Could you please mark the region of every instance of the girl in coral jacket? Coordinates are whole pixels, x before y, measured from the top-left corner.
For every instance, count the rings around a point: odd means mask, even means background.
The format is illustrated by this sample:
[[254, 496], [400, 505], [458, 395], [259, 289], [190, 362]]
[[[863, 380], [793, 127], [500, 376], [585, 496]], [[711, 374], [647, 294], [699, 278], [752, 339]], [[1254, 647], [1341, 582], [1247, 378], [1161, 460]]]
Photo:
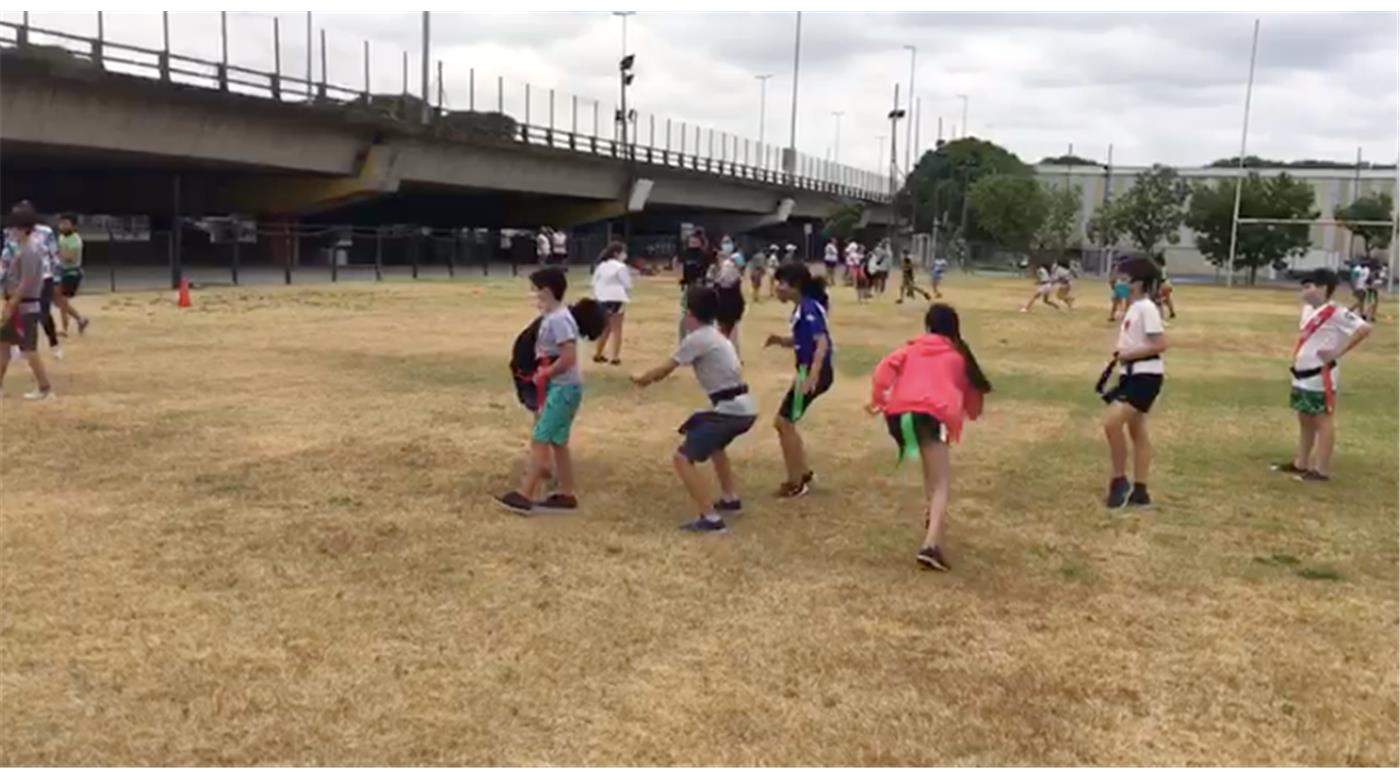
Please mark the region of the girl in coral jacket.
[[982, 410], [983, 398], [992, 388], [967, 344], [961, 338], [958, 314], [953, 307], [942, 303], [932, 305], [925, 316], [926, 333], [882, 359], [872, 378], [872, 395], [867, 411], [885, 416], [889, 432], [900, 448], [900, 460], [917, 455], [922, 463], [927, 508], [926, 533], [915, 559], [922, 567], [942, 572], [950, 569], [941, 547], [950, 490], [950, 443], [959, 440], [964, 418], [977, 418]]

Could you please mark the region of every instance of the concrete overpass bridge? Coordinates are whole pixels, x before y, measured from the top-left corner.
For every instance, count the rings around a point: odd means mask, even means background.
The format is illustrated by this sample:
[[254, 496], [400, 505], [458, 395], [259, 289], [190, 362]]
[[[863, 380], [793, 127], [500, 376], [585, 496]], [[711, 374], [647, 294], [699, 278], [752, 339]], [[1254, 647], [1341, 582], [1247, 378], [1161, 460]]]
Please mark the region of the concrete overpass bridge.
[[787, 170], [778, 155], [725, 136], [702, 152], [698, 128], [683, 126], [675, 142], [668, 126], [664, 143], [629, 144], [553, 126], [532, 125], [495, 112], [443, 112], [409, 96], [386, 96], [91, 38], [0, 22], [0, 179], [5, 192], [51, 207], [90, 213], [142, 213], [172, 218], [235, 213], [285, 221], [412, 222], [425, 225], [490, 227], [577, 226], [630, 215], [639, 229], [671, 229], [684, 220], [738, 233], [791, 222], [818, 221], [843, 204], [861, 203], [871, 223], [884, 224], [890, 220], [888, 182], [880, 175], [797, 155]]

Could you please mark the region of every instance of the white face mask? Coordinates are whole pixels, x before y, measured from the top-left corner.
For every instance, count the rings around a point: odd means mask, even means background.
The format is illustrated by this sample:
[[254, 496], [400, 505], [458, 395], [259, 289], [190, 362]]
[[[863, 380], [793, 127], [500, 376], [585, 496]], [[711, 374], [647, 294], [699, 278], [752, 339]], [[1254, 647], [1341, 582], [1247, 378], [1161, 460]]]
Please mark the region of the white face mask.
[[731, 241], [725, 240], [721, 246], [723, 251], [727, 253], [732, 253], [734, 249], [734, 245]]

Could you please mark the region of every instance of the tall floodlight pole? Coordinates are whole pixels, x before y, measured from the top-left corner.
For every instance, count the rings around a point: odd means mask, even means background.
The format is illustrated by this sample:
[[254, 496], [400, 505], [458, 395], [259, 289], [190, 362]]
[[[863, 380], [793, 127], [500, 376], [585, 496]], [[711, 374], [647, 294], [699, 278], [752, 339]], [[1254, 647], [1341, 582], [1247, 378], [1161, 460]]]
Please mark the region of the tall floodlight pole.
[[968, 127], [968, 110], [969, 96], [966, 94], [957, 94], [962, 103], [961, 134], [956, 137], [965, 137], [969, 136]]
[[[904, 49], [910, 51], [910, 72], [909, 89], [907, 98], [910, 102], [911, 110], [915, 94], [915, 83], [917, 48], [912, 45], [904, 45]], [[913, 122], [906, 122], [906, 147], [904, 171], [906, 176], [912, 169], [912, 158], [913, 140], [912, 136]]]
[[1233, 287], [1238, 233], [1238, 224], [1240, 213], [1243, 186], [1246, 148], [1250, 107], [1255, 70], [1260, 21], [1257, 17], [1254, 23], [1250, 62], [1245, 101], [1240, 150], [1237, 162], [1237, 177], [1233, 209], [1230, 244], [1227, 262], [1227, 286]]
[[[894, 107], [888, 115], [891, 125], [890, 136], [889, 179], [889, 193], [892, 199], [897, 192], [898, 186], [897, 179], [899, 171], [897, 148], [897, 125], [899, 120], [905, 117], [906, 111], [899, 108], [899, 86], [897, 82], [894, 87]], [[889, 221], [887, 235], [889, 242], [889, 249], [892, 253], [895, 247], [894, 234], [896, 218]]]
[[796, 141], [800, 55], [802, 13], [800, 11], [796, 13], [792, 94], [792, 103], [790, 127], [789, 153], [785, 168], [790, 175], [794, 173], [796, 168]]
[[760, 98], [759, 119], [758, 142], [761, 148], [765, 140], [766, 98], [766, 81], [774, 75], [770, 74], [758, 74], [754, 76], [760, 82]]
[[831, 113], [835, 120], [835, 134], [832, 158], [834, 162], [839, 164], [840, 158], [840, 135], [841, 121], [844, 111], [832, 111]]
[[424, 10], [421, 14], [422, 29], [421, 34], [422, 39], [421, 46], [421, 93], [422, 103], [421, 120], [423, 124], [428, 124], [430, 119], [429, 90], [430, 48], [430, 12]]
[[625, 57], [627, 54], [627, 21], [628, 17], [635, 15], [636, 11], [615, 11], [611, 14], [621, 18], [621, 42], [622, 48], [620, 56]]
[[306, 12], [306, 56], [305, 77], [306, 95], [308, 102], [312, 99], [312, 60], [313, 56], [312, 35], [313, 23], [311, 11]]

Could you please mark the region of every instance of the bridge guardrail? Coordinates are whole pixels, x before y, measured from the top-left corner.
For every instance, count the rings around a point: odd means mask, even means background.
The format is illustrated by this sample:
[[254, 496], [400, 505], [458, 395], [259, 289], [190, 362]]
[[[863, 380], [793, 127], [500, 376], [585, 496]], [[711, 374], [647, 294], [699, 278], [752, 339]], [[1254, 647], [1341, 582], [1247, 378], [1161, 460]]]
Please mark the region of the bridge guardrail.
[[[280, 28], [274, 17], [274, 68], [273, 72], [171, 52], [168, 48], [155, 49], [65, 32], [0, 20], [0, 49], [18, 49], [39, 58], [48, 57], [64, 63], [84, 63], [105, 71], [291, 103], [312, 104], [321, 103], [374, 105], [378, 96], [370, 92], [368, 81], [368, 47], [366, 43], [366, 89], [354, 89], [326, 82], [324, 30], [322, 34], [322, 75], [319, 81], [281, 72]], [[517, 122], [514, 140], [529, 144], [658, 166], [879, 202], [889, 202], [888, 183], [881, 175], [797, 154], [793, 173], [777, 169], [778, 148], [753, 143], [750, 157], [750, 141], [720, 132], [719, 157], [715, 153], [715, 131], [709, 131], [709, 150], [700, 154], [701, 128], [680, 123], [679, 150], [670, 148], [671, 122], [665, 122], [666, 147], [657, 147], [655, 116], [650, 127], [652, 143], [623, 145], [618, 139], [597, 136], [597, 102], [594, 106], [595, 133], [589, 134], [529, 123], [529, 87], [527, 83], [524, 122]], [[405, 108], [413, 101], [422, 106], [422, 99], [405, 91], [400, 98]], [[429, 107], [431, 117], [443, 117], [440, 85], [438, 107]], [[695, 132], [693, 150], [687, 152], [686, 145], [691, 129]], [[550, 116], [552, 125], [554, 95], [550, 90]], [[471, 86], [474, 111], [475, 73], [473, 69]]]

